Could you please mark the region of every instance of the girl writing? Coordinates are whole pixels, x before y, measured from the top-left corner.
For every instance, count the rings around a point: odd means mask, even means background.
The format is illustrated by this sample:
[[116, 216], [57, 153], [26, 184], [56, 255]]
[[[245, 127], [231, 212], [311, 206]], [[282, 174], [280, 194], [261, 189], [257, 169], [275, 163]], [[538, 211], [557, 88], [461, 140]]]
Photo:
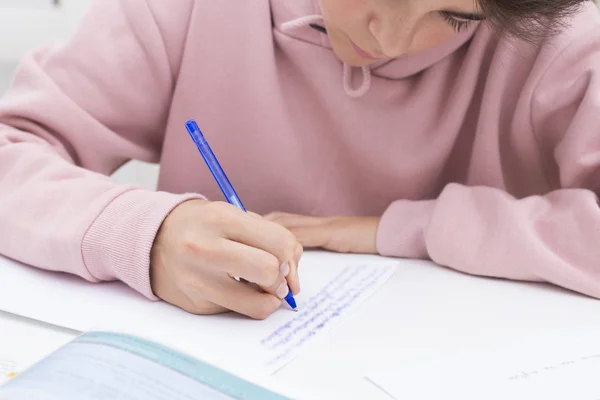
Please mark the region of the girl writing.
[[[466, 273], [520, 280], [550, 282], [591, 296], [600, 297], [600, 214], [596, 194], [600, 188], [600, 18], [594, 4], [580, 0], [269, 0], [230, 1], [184, 0], [97, 0], [69, 43], [32, 52], [22, 61], [11, 88], [0, 105], [0, 253], [33, 266], [77, 274], [90, 281], [121, 280], [149, 298], [162, 299], [196, 314], [232, 311], [263, 319], [279, 307], [289, 287], [295, 295], [300, 289], [297, 267], [303, 246], [408, 258], [425, 258]], [[196, 118], [248, 209], [256, 214], [246, 214], [225, 202], [183, 126], [190, 118]], [[130, 159], [161, 163], [158, 192], [117, 184], [106, 177]]]

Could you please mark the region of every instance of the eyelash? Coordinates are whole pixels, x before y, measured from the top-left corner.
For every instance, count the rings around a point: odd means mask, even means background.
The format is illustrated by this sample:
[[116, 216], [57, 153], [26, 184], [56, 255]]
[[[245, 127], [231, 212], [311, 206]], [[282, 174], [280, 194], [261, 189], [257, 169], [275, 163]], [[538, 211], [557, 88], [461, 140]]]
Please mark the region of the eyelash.
[[470, 20], [460, 20], [449, 14], [445, 12], [441, 12], [441, 15], [444, 19], [456, 32], [460, 32], [460, 31], [468, 26], [472, 21]]

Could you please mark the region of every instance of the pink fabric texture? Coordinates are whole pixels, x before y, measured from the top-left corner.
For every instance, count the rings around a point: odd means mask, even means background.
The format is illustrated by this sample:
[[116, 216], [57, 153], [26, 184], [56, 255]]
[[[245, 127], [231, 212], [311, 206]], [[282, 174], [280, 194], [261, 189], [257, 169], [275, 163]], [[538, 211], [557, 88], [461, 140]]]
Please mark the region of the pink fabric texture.
[[[185, 130], [185, 121], [196, 118], [248, 209], [258, 213], [281, 211], [319, 216], [340, 215], [383, 215], [377, 236], [378, 252], [388, 256], [424, 258], [470, 274], [552, 283], [600, 298], [600, 213], [596, 194], [600, 188], [600, 18], [593, 4], [583, 7], [562, 34], [537, 46], [497, 37], [484, 22], [472, 26], [434, 50], [380, 62], [365, 70], [345, 66], [334, 56], [327, 35], [309, 26], [321, 15], [317, 0], [194, 1], [190, 0], [98, 0], [70, 42], [34, 51], [23, 59], [10, 90], [0, 103], [0, 253], [35, 267], [76, 274], [91, 281], [121, 280], [153, 300], [149, 279], [149, 254], [156, 231], [167, 214], [184, 200], [203, 197], [219, 201], [223, 197]], [[158, 193], [116, 184], [106, 176], [131, 159], [161, 163]]]

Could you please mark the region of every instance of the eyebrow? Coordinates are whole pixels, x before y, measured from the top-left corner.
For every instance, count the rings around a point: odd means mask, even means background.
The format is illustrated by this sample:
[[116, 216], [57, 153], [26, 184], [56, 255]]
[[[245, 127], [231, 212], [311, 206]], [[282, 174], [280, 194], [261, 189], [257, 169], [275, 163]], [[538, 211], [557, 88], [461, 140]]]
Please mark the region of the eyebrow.
[[451, 16], [456, 17], [460, 19], [476, 21], [480, 21], [486, 19], [485, 15], [478, 13], [468, 13], [453, 11], [444, 11], [445, 14]]

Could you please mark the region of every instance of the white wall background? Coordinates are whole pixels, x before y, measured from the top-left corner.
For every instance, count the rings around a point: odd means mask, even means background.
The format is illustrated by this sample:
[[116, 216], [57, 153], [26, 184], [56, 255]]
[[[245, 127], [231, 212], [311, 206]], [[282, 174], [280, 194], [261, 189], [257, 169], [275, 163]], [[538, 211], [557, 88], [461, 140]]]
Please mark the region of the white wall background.
[[[18, 61], [29, 50], [49, 43], [65, 41], [72, 35], [81, 19], [86, 12], [93, 0], [0, 0], [0, 95], [8, 88]], [[155, 189], [158, 173], [158, 166], [135, 161], [129, 163], [114, 174], [113, 178], [117, 181], [123, 183], [135, 183], [149, 189]]]
[[55, 40], [64, 40], [68, 38], [91, 3], [91, 0], [0, 0], [0, 60], [13, 61], [21, 57], [27, 50]]

